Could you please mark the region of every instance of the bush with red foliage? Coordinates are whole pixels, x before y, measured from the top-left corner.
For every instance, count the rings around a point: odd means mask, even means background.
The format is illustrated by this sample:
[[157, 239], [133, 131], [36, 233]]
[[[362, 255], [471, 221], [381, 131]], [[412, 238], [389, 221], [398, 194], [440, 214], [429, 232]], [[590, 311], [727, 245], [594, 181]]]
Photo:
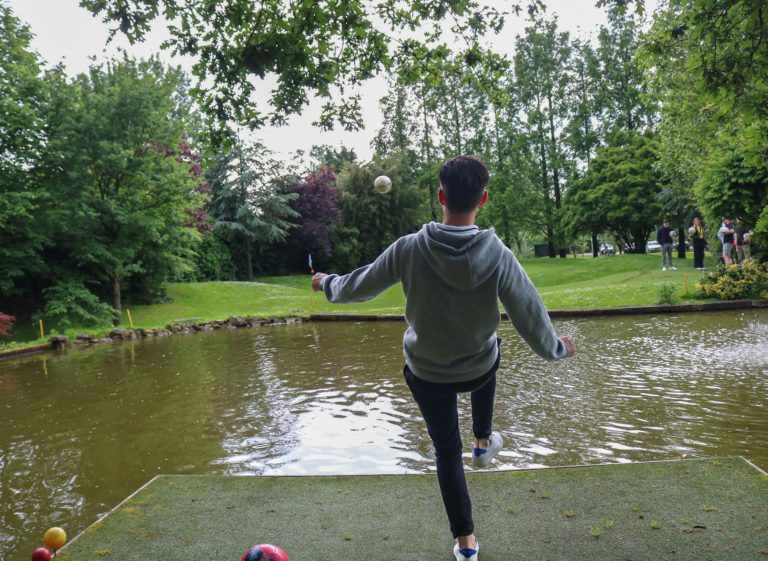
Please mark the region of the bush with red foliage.
[[15, 317], [0, 312], [0, 336], [4, 337], [8, 337], [12, 334], [8, 331], [15, 320]]
[[332, 253], [330, 237], [341, 217], [339, 206], [341, 194], [336, 185], [336, 177], [332, 167], [323, 167], [305, 177], [288, 190], [299, 195], [290, 204], [293, 209], [301, 214], [300, 223], [294, 234], [306, 252], [330, 257]]

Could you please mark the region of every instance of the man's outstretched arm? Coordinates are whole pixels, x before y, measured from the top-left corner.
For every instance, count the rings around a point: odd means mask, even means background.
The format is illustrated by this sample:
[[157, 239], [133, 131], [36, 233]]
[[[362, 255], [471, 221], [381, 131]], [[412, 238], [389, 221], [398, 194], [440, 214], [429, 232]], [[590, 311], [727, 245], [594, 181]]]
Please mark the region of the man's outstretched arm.
[[396, 257], [396, 242], [387, 248], [373, 263], [359, 268], [349, 274], [341, 276], [333, 274], [317, 273], [312, 277], [312, 288], [316, 291], [322, 290], [330, 303], [348, 303], [368, 301], [396, 283], [400, 280], [399, 269]]

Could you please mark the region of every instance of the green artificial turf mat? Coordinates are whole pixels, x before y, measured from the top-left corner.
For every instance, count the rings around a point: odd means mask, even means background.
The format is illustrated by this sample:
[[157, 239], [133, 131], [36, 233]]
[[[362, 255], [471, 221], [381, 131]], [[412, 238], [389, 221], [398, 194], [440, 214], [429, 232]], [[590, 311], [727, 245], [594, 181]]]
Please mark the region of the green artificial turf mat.
[[[452, 561], [452, 542], [435, 475], [409, 475], [280, 477], [158, 476], [60, 551], [56, 561], [189, 561], [236, 561], [254, 543], [274, 543], [286, 549], [292, 561]], [[483, 561], [546, 560], [578, 561], [743, 560], [768, 559], [768, 476], [739, 457], [516, 471], [495, 471], [467, 473]]]

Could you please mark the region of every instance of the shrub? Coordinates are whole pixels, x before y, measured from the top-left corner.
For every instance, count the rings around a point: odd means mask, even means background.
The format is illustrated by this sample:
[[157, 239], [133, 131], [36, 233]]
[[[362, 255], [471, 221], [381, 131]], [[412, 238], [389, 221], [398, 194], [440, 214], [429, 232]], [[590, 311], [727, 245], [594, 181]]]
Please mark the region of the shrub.
[[202, 237], [195, 247], [195, 255], [192, 260], [193, 266], [191, 270], [175, 274], [170, 280], [174, 282], [199, 282], [236, 280], [236, 271], [229, 248], [217, 233], [211, 233]]
[[663, 304], [672, 305], [677, 303], [678, 299], [676, 294], [676, 290], [674, 285], [670, 283], [662, 283], [658, 288], [658, 297], [657, 304]]
[[714, 272], [707, 274], [700, 282], [696, 283], [696, 288], [699, 294], [704, 297], [714, 297], [725, 300], [761, 298], [768, 298], [768, 264], [748, 261], [741, 265], [732, 265], [719, 268]]
[[0, 312], [0, 337], [10, 337], [11, 334], [8, 331], [15, 320], [15, 317]]
[[38, 318], [43, 318], [60, 329], [66, 329], [76, 327], [95, 327], [111, 325], [118, 316], [116, 310], [109, 305], [101, 301], [81, 283], [76, 281], [63, 281], [43, 291], [46, 302], [45, 308]]

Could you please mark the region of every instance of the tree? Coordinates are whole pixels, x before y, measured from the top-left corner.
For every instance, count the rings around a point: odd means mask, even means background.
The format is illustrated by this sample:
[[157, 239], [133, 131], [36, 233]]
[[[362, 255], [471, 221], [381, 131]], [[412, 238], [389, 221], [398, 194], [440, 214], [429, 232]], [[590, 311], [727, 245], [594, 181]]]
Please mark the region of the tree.
[[569, 237], [574, 238], [585, 234], [590, 236], [592, 253], [595, 258], [599, 255], [598, 235], [608, 229], [606, 213], [601, 200], [602, 192], [594, 183], [596, 171], [591, 174], [587, 172], [585, 176], [574, 181], [570, 186], [565, 196], [562, 218], [562, 225]]
[[[355, 237], [360, 242], [353, 248], [343, 248], [348, 252], [353, 249], [358, 253], [354, 255], [342, 252], [344, 263], [353, 268], [373, 260], [398, 237], [415, 231], [423, 221], [424, 211], [415, 178], [411, 174], [405, 158], [401, 155], [394, 155], [387, 159], [376, 159], [368, 164], [353, 164], [339, 175], [337, 182], [342, 191], [341, 200], [342, 219], [340, 226], [350, 235]], [[373, 188], [373, 180], [379, 175], [388, 175], [392, 181], [392, 190], [386, 194], [377, 194]], [[338, 254], [338, 248], [334, 246], [334, 254]]]
[[628, 246], [633, 253], [643, 253], [649, 236], [660, 219], [661, 207], [657, 196], [664, 185], [663, 178], [654, 165], [658, 158], [656, 141], [651, 134], [624, 133], [621, 137], [616, 137], [613, 145], [599, 148], [589, 168], [579, 183], [573, 196], [568, 198], [567, 222], [572, 232], [594, 232], [604, 228], [611, 232], [616, 241]]
[[40, 225], [45, 224], [46, 192], [35, 188], [30, 171], [39, 164], [40, 153], [45, 141], [44, 126], [44, 109], [47, 102], [47, 90], [41, 74], [39, 57], [30, 49], [32, 36], [28, 27], [15, 17], [9, 7], [0, 4], [0, 297], [18, 296], [27, 292], [30, 275], [40, 275], [45, 267], [40, 251], [46, 241], [45, 231]]
[[636, 56], [640, 41], [640, 19], [642, 15], [631, 11], [626, 2], [618, 2], [607, 8], [608, 26], [602, 26], [598, 35], [597, 54], [601, 79], [598, 87], [599, 95], [598, 103], [603, 111], [601, 135], [604, 143], [610, 143], [614, 135], [629, 131], [643, 132], [647, 128], [651, 128], [655, 120], [656, 110], [653, 98], [647, 95], [647, 87], [645, 77]]
[[288, 188], [288, 192], [298, 195], [290, 203], [291, 208], [300, 216], [299, 225], [290, 234], [290, 240], [295, 252], [305, 259], [308, 253], [327, 261], [332, 255], [331, 236], [341, 217], [339, 205], [341, 194], [336, 187], [336, 176], [332, 167], [324, 167], [306, 176]]
[[189, 266], [197, 233], [189, 224], [190, 210], [201, 206], [203, 201], [195, 191], [197, 185], [178, 149], [185, 128], [175, 94], [183, 78], [180, 70], [164, 67], [156, 58], [141, 62], [125, 56], [102, 65], [95, 65], [68, 85], [59, 83], [62, 93], [50, 115], [49, 136], [43, 174], [59, 205], [52, 217], [56, 243], [46, 249], [46, 259], [54, 278], [75, 278], [102, 295], [109, 286], [113, 308], [121, 309], [123, 292], [127, 290], [144, 301], [154, 299], [162, 292], [164, 281]]
[[566, 92], [569, 87], [570, 76], [566, 70], [570, 52], [568, 34], [557, 32], [557, 19], [549, 21], [537, 20], [527, 28], [523, 37], [518, 37], [515, 58], [515, 86], [527, 117], [527, 136], [536, 148], [535, 158], [539, 171], [538, 190], [544, 202], [545, 229], [550, 257], [556, 257], [558, 249], [561, 257], [567, 256], [564, 237], [561, 232], [556, 232], [557, 215], [562, 205], [563, 181], [568, 164], [564, 153], [562, 136], [567, 117]]
[[577, 39], [572, 43], [571, 56], [569, 63], [569, 70], [572, 76], [568, 93], [570, 118], [566, 130], [566, 142], [574, 154], [587, 169], [596, 148], [600, 142], [599, 120], [602, 115], [600, 88], [601, 76], [597, 54], [591, 44]]
[[663, 101], [661, 139], [663, 147], [661, 165], [667, 175], [682, 183], [701, 209], [714, 219], [726, 214], [750, 214], [755, 233], [753, 247], [760, 247], [768, 237], [768, 204], [758, 211], [754, 207], [761, 198], [763, 179], [768, 172], [764, 157], [768, 146], [765, 139], [768, 134], [768, 91], [765, 87], [765, 77], [768, 72], [768, 27], [765, 3], [757, 0], [695, 0], [691, 2], [669, 0], [659, 12], [647, 37], [642, 57], [656, 90]]
[[281, 164], [272, 158], [271, 153], [262, 145], [256, 142], [248, 144], [238, 140], [229, 150], [218, 155], [208, 174], [208, 180], [213, 193], [209, 211], [214, 220], [214, 230], [220, 232], [229, 244], [233, 255], [240, 254], [245, 258], [244, 271], [248, 280], [253, 280], [257, 256], [262, 256], [267, 248], [285, 240], [290, 229], [296, 226], [291, 220], [299, 216], [288, 204], [298, 196], [294, 193], [283, 192], [280, 177]]
[[[155, 18], [162, 15], [171, 23], [168, 27], [171, 36], [166, 45], [172, 52], [196, 57], [193, 74], [197, 77], [200, 103], [212, 120], [220, 124], [233, 120], [251, 127], [259, 127], [267, 122], [282, 123], [288, 115], [300, 112], [311, 93], [327, 100], [317, 124], [326, 129], [338, 124], [348, 129], [360, 127], [362, 123], [357, 86], [390, 66], [392, 59], [407, 45], [378, 28], [382, 23], [393, 31], [405, 29], [420, 31], [419, 45], [439, 45], [444, 32], [449, 30], [475, 36], [487, 29], [499, 31], [503, 25], [504, 15], [476, 0], [457, 2], [450, 0], [379, 0], [372, 4], [357, 0], [338, 2], [334, 0], [288, 3], [277, 0], [263, 0], [255, 4], [249, 0], [230, 0], [223, 6], [214, 2], [183, 2], [179, 0], [147, 0], [128, 2], [121, 0], [81, 0], [81, 5], [104, 20], [117, 25], [112, 33], [122, 32], [133, 42], [143, 40]], [[270, 98], [270, 111], [264, 111], [255, 105], [251, 96], [262, 79], [269, 74], [276, 76], [277, 84]], [[514, 1], [509, 7], [519, 13], [522, 2]], [[533, 10], [541, 4], [540, 0], [526, 0]]]
[[357, 156], [354, 150], [341, 146], [337, 149], [327, 145], [313, 145], [310, 151], [310, 157], [317, 163], [318, 167], [331, 167], [336, 172], [340, 171], [345, 165], [357, 161]]
[[387, 156], [396, 152], [409, 155], [409, 160], [415, 164], [418, 156], [416, 152], [419, 135], [419, 104], [412, 88], [393, 77], [389, 81], [388, 93], [380, 99], [379, 106], [382, 112], [382, 126], [376, 135], [372, 143], [376, 153], [381, 156]]
[[682, 62], [695, 78], [695, 89], [715, 104], [718, 114], [726, 115], [734, 111], [745, 115], [748, 119], [768, 117], [768, 91], [765, 87], [765, 77], [768, 70], [768, 7], [763, 0], [667, 0], [660, 17], [656, 20], [647, 44], [648, 53], [655, 59], [661, 59], [668, 50], [673, 49], [683, 52]]
[[765, 162], [765, 156], [768, 145], [765, 135], [766, 131], [758, 124], [745, 127], [732, 135], [723, 135], [717, 143], [703, 170], [697, 186], [698, 199], [711, 222], [724, 216], [739, 217], [751, 228], [760, 221], [763, 215], [768, 215], [768, 166]]

